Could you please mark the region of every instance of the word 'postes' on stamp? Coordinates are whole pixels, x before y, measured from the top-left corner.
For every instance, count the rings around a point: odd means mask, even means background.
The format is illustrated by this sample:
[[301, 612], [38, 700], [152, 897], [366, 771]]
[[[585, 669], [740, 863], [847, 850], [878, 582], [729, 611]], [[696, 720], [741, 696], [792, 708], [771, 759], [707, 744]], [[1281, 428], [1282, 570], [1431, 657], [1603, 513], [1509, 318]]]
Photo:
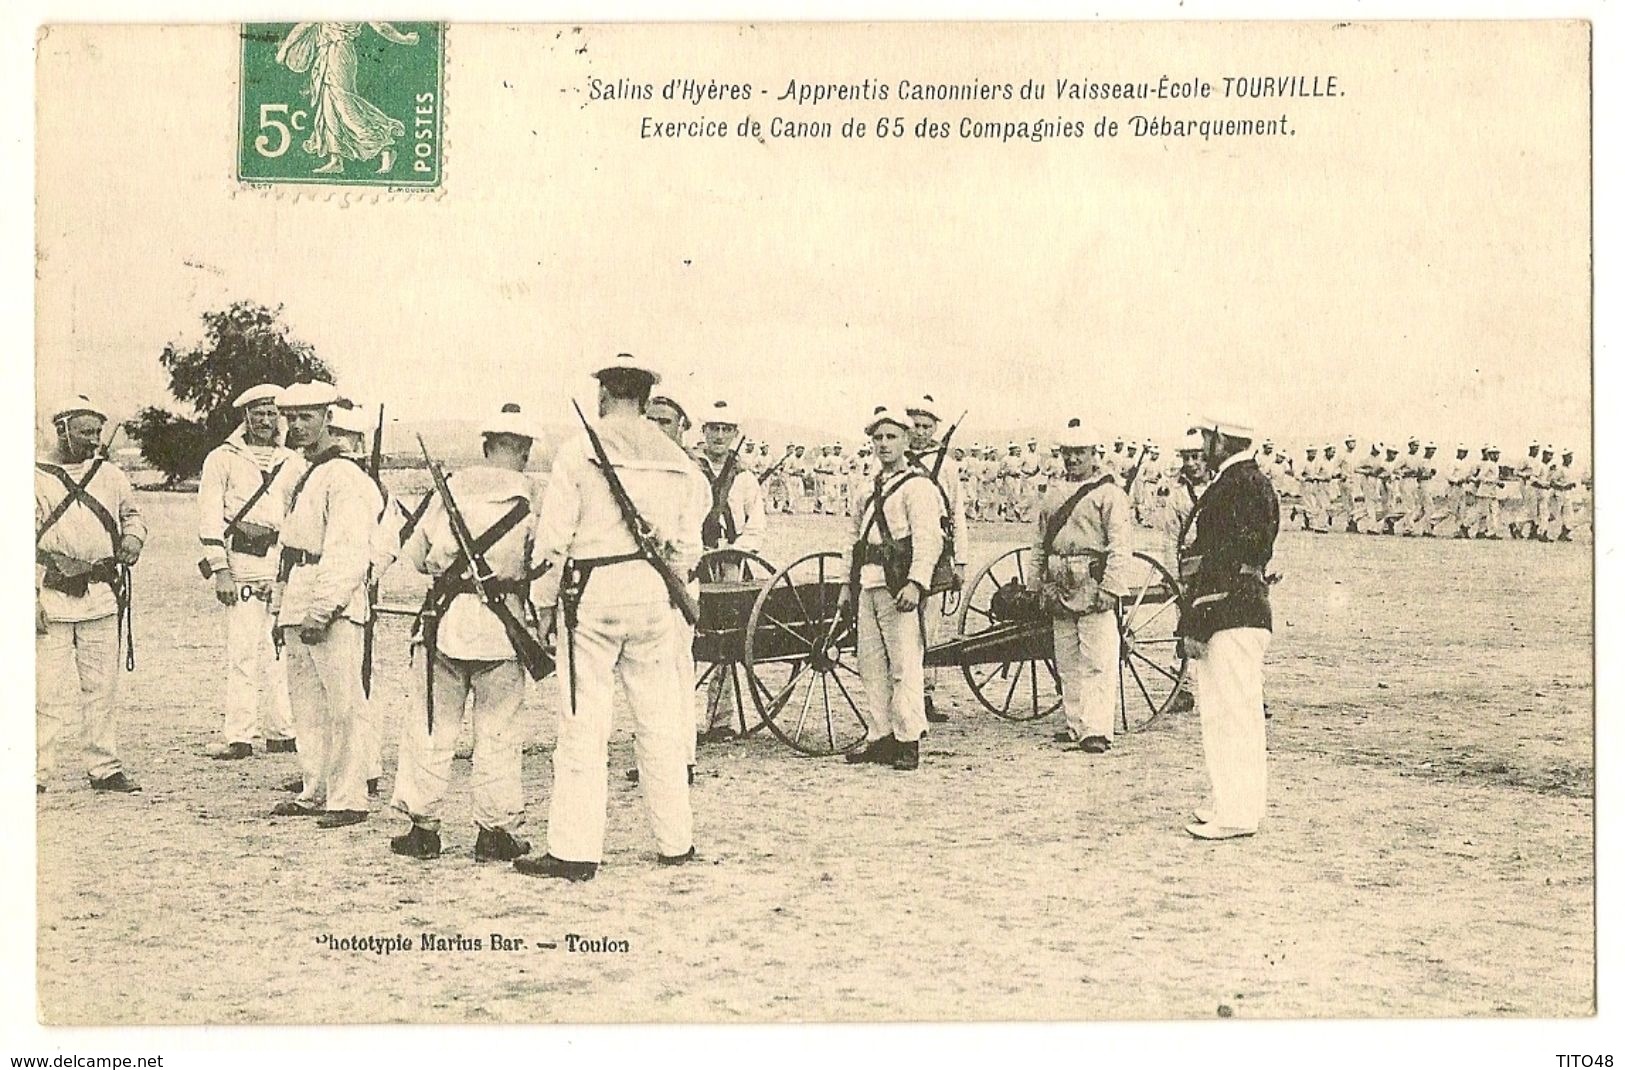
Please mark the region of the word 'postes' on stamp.
[[303, 22], [245, 24], [241, 36], [238, 176], [243, 182], [292, 183], [434, 189], [442, 184], [444, 24], [429, 22]]

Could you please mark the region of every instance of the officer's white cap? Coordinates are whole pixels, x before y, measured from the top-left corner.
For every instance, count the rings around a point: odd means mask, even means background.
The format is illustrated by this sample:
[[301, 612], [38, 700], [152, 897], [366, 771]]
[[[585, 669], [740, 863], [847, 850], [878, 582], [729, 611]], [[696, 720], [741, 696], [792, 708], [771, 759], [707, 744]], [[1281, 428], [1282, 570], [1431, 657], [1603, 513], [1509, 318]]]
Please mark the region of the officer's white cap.
[[499, 434], [511, 435], [533, 440], [539, 437], [537, 429], [519, 403], [511, 402], [502, 405], [498, 411], [490, 415], [481, 425], [479, 430], [482, 435]]
[[618, 353], [612, 362], [602, 366], [592, 374], [594, 378], [601, 378], [605, 373], [624, 372], [641, 374], [648, 377], [653, 385], [661, 381], [660, 375], [645, 362], [640, 360], [630, 353]]
[[54, 424], [72, 416], [85, 414], [97, 416], [105, 422], [108, 418], [106, 412], [99, 406], [91, 401], [87, 395], [79, 394], [66, 398], [59, 402], [53, 413], [52, 420]]
[[295, 409], [323, 407], [335, 404], [339, 398], [336, 390], [331, 383], [316, 381], [294, 383], [280, 390], [276, 399], [278, 407], [282, 409]]
[[718, 400], [705, 410], [703, 421], [703, 426], [728, 426], [737, 428], [740, 423], [735, 411], [731, 408], [726, 400]]
[[347, 406], [335, 405], [330, 415], [329, 426], [335, 430], [365, 435], [372, 429], [375, 414], [358, 405]]
[[242, 409], [257, 402], [268, 401], [275, 402], [282, 389], [279, 385], [271, 383], [264, 383], [249, 388], [237, 396], [231, 403], [232, 408]]
[[1081, 426], [1073, 426], [1069, 425], [1057, 435], [1057, 445], [1062, 451], [1085, 450], [1097, 449], [1096, 444]]
[[1190, 430], [1195, 431], [1209, 430], [1228, 437], [1250, 440], [1255, 436], [1255, 430], [1251, 425], [1236, 419], [1208, 416], [1198, 417]]
[[941, 418], [934, 398], [929, 394], [924, 394], [911, 403], [907, 411], [911, 415], [922, 414], [940, 422]]
[[913, 427], [912, 422], [907, 415], [906, 406], [879, 405], [870, 419], [865, 426], [865, 434], [872, 435], [877, 428], [884, 424], [890, 423], [905, 431], [911, 431]]

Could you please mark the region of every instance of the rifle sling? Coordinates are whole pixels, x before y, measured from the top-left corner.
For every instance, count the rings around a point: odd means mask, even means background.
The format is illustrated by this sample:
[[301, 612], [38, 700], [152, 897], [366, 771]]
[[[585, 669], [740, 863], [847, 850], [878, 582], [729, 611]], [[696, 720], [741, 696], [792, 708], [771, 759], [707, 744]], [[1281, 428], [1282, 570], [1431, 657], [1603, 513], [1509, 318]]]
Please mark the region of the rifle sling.
[[1043, 533], [1043, 545], [1046, 556], [1053, 551], [1055, 540], [1083, 499], [1094, 490], [1111, 481], [1110, 475], [1105, 475], [1093, 481], [1081, 485], [1050, 517]]
[[[435, 616], [442, 612], [459, 593], [465, 593], [469, 580], [464, 574], [469, 570], [470, 561], [460, 550], [448, 567], [436, 577], [425, 597], [423, 608], [419, 614], [419, 622], [431, 610]], [[518, 525], [529, 513], [529, 503], [521, 498], [490, 527], [473, 540], [470, 546], [475, 572], [490, 573], [483, 555]]]

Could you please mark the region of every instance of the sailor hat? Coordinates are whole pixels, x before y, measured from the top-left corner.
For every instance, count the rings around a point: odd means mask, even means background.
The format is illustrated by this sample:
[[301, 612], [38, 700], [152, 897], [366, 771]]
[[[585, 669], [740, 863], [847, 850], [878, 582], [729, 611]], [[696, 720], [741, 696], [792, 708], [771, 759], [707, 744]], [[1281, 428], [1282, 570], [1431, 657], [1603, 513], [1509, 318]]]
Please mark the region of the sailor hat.
[[907, 410], [910, 415], [922, 414], [940, 422], [941, 418], [938, 410], [938, 406], [931, 394], [924, 394], [911, 404]]
[[282, 389], [279, 385], [271, 383], [265, 383], [248, 388], [237, 396], [231, 403], [231, 407], [235, 409], [244, 409], [257, 402], [268, 401], [275, 403]]
[[691, 419], [683, 406], [669, 394], [657, 394], [650, 397], [648, 405], [658, 404], [666, 406], [674, 410], [685, 424], [692, 423]]
[[296, 409], [324, 407], [332, 405], [339, 401], [336, 389], [329, 383], [316, 381], [294, 383], [280, 390], [276, 398], [277, 406], [282, 409]]
[[[1199, 432], [1192, 430], [1187, 433], [1182, 440], [1178, 449], [1179, 453], [1200, 452], [1204, 449], [1203, 439]], [[1317, 449], [1312, 446], [1307, 449]]]
[[1081, 426], [1070, 423], [1057, 436], [1057, 444], [1059, 449], [1063, 451], [1071, 451], [1092, 450], [1096, 449], [1096, 444]]
[[877, 405], [873, 415], [866, 424], [864, 430], [866, 435], [872, 435], [881, 425], [889, 423], [894, 425], [907, 432], [913, 429], [912, 421], [908, 418], [906, 408], [902, 406]]
[[703, 426], [720, 426], [737, 428], [740, 424], [736, 413], [725, 400], [717, 400], [704, 412], [703, 421]]
[[490, 415], [481, 425], [479, 430], [482, 435], [504, 434], [534, 440], [539, 437], [537, 430], [519, 403], [509, 402], [502, 405], [496, 413]]
[[58, 423], [72, 416], [86, 414], [96, 416], [105, 422], [108, 418], [106, 412], [100, 407], [91, 401], [86, 395], [78, 394], [64, 399], [58, 404], [53, 413], [52, 419], [53, 423]]
[[1254, 436], [1254, 427], [1237, 420], [1219, 417], [1201, 416], [1190, 429], [1194, 431], [1209, 430], [1228, 437], [1251, 440]]
[[351, 405], [336, 404], [332, 409], [328, 424], [333, 430], [365, 435], [371, 430], [375, 416], [366, 409], [358, 405]]
[[605, 374], [626, 373], [637, 374], [647, 377], [653, 386], [661, 381], [661, 376], [645, 362], [628, 353], [618, 353], [612, 362], [601, 367], [593, 373], [593, 377], [601, 379]]

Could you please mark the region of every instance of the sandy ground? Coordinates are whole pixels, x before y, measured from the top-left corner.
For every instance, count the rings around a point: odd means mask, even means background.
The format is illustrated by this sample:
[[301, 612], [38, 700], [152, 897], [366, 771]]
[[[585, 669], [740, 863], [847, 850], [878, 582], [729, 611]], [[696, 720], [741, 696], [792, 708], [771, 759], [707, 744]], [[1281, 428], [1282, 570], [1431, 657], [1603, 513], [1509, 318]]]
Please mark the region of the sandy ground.
[[[138, 671], [123, 678], [122, 748], [144, 794], [104, 798], [66, 774], [39, 801], [39, 1006], [46, 1023], [989, 1019], [1208, 1017], [1585, 1015], [1594, 1009], [1591, 547], [1285, 534], [1278, 545], [1277, 630], [1268, 657], [1272, 808], [1259, 837], [1217, 845], [1193, 842], [1181, 828], [1206, 785], [1194, 716], [1178, 716], [1094, 759], [1049, 742], [1059, 718], [1013, 725], [983, 712], [960, 681], [945, 693], [954, 719], [931, 733], [918, 774], [801, 757], [766, 736], [704, 750], [694, 798], [701, 865], [659, 868], [637, 790], [619, 775], [632, 759], [624, 723], [612, 738], [608, 856], [593, 883], [526, 880], [503, 865], [474, 865], [464, 762], [456, 765], [440, 860], [424, 864], [392, 856], [385, 841], [404, 824], [386, 812], [353, 829], [318, 832], [308, 820], [266, 818], [293, 755], [219, 764], [201, 756], [219, 726], [221, 629], [209, 589], [196, 575], [190, 496], [145, 495], [154, 535], [138, 573]], [[543, 837], [557, 694], [550, 680], [531, 691], [524, 773], [538, 851]], [[385, 800], [394, 760], [394, 728], [412, 709], [403, 621], [382, 625], [377, 697], [386, 719]], [[776, 523], [770, 559], [842, 544], [835, 522], [801, 518]], [[327, 950], [320, 936], [406, 935], [412, 950], [385, 955]], [[972, 562], [1024, 538], [1014, 527], [977, 526]], [[422, 934], [482, 941], [482, 950], [421, 951]], [[569, 935], [625, 942], [625, 951], [568, 951]], [[491, 950], [493, 932], [524, 942], [520, 950]], [[415, 586], [392, 577], [392, 601]]]

